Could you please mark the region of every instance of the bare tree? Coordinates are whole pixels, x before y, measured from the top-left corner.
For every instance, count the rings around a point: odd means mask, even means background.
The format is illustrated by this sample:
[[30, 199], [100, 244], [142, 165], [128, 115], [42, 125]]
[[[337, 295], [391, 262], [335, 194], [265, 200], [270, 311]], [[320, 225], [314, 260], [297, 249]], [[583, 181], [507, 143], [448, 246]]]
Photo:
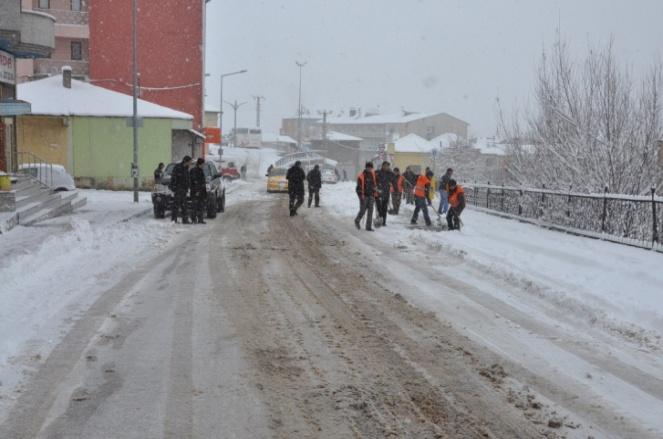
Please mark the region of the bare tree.
[[536, 80], [534, 108], [524, 120], [516, 116], [507, 121], [501, 116], [500, 131], [511, 142], [507, 173], [513, 183], [559, 189], [567, 189], [571, 186], [578, 191], [597, 191], [607, 186], [611, 192], [636, 194], [645, 192], [653, 185], [659, 187], [663, 184], [663, 168], [659, 165], [656, 141], [663, 136], [663, 125], [661, 101], [662, 71], [660, 64], [653, 66], [643, 79], [635, 81], [627, 68], [620, 65], [615, 56], [612, 41], [600, 50], [590, 50], [580, 65], [571, 59], [567, 45], [559, 38], [550, 51], [542, 54]]

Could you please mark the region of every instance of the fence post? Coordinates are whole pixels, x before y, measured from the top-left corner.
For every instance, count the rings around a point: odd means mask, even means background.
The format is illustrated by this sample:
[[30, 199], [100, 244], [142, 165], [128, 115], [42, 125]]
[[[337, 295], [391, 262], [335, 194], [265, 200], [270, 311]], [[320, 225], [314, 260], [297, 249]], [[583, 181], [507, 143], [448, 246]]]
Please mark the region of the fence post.
[[521, 216], [522, 216], [522, 204], [523, 190], [521, 189], [519, 190], [518, 209], [518, 215]]
[[[487, 193], [486, 208], [489, 208], [490, 191], [490, 187], [487, 188]], [[488, 186], [490, 186], [490, 182], [488, 180]]]
[[502, 185], [501, 192], [501, 211], [504, 212], [504, 205], [505, 191], [503, 186]]
[[569, 190], [567, 201], [567, 208], [566, 215], [568, 219], [570, 216], [570, 209], [571, 197], [572, 185], [570, 185]]
[[477, 206], [478, 204], [478, 192], [479, 192], [478, 188], [475, 183], [474, 190], [474, 205]]
[[659, 241], [658, 237], [657, 222], [656, 205], [655, 196], [656, 188], [652, 186], [651, 190], [652, 198], [652, 215], [653, 223], [652, 221], [653, 227], [653, 244], [658, 243]]
[[603, 206], [602, 215], [602, 224], [601, 229], [602, 233], [605, 233], [605, 226], [607, 215], [607, 196], [608, 188], [607, 184], [604, 188]]

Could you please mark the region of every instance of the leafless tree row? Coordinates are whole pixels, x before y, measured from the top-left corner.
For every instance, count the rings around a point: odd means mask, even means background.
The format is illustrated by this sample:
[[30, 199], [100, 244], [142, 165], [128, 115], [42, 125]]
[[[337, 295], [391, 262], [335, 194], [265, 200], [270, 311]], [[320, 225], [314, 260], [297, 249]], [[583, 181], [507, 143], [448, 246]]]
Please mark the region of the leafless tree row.
[[643, 78], [635, 79], [628, 69], [616, 59], [612, 41], [602, 49], [589, 51], [582, 62], [576, 62], [570, 57], [568, 45], [559, 38], [550, 51], [542, 55], [536, 78], [534, 107], [526, 117], [514, 117], [508, 122], [501, 116], [501, 134], [511, 141], [510, 154], [507, 166], [508, 175], [514, 184], [559, 189], [594, 192], [599, 191], [606, 185], [612, 193], [640, 194], [648, 191], [653, 185], [663, 190], [663, 168], [659, 163], [657, 141], [663, 137], [663, 124], [661, 94], [663, 81], [661, 63], [653, 65]]

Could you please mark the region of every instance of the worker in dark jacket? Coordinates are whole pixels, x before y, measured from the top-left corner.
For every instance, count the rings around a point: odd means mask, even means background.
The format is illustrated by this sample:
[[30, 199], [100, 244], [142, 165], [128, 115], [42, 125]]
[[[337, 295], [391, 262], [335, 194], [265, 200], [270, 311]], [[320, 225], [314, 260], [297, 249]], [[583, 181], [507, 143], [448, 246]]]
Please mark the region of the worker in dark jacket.
[[308, 184], [309, 193], [308, 204], [309, 209], [312, 204], [313, 199], [315, 196], [315, 208], [320, 207], [320, 195], [319, 195], [322, 183], [321, 178], [321, 174], [320, 170], [319, 165], [316, 164], [306, 177]]
[[190, 156], [185, 156], [180, 163], [175, 165], [171, 174], [171, 180], [169, 186], [170, 190], [174, 193], [174, 201], [171, 216], [172, 221], [177, 222], [177, 217], [181, 215], [183, 223], [188, 224], [189, 220], [187, 208], [187, 195], [190, 188], [190, 182], [189, 169], [192, 160]]
[[393, 209], [389, 211], [390, 215], [399, 215], [400, 206], [404, 190], [405, 182], [404, 176], [400, 174], [400, 169], [396, 166], [393, 171], [394, 173], [394, 183], [392, 187], [392, 192], [391, 196], [392, 204]]
[[381, 225], [386, 227], [386, 225], [390, 195], [394, 188], [395, 180], [395, 176], [390, 167], [390, 162], [384, 161], [381, 166], [380, 170], [376, 172], [377, 186], [377, 191], [379, 198], [376, 199], [378, 213], [381, 220]]
[[442, 215], [447, 213], [449, 206], [448, 202], [449, 188], [449, 183], [452, 178], [453, 172], [453, 168], [448, 168], [446, 172], [440, 179], [438, 183], [438, 190], [440, 194], [440, 202], [438, 210], [438, 214]]
[[449, 209], [446, 217], [449, 230], [460, 230], [460, 216], [466, 205], [464, 190], [454, 179], [450, 179], [449, 184]]
[[288, 183], [290, 216], [294, 216], [297, 215], [297, 209], [303, 204], [305, 188], [304, 187], [304, 181], [306, 178], [305, 172], [301, 167], [301, 162], [297, 160], [292, 167], [288, 169], [286, 176]]
[[207, 198], [206, 179], [203, 168], [205, 161], [203, 158], [198, 158], [196, 164], [190, 172], [191, 197], [193, 206], [193, 211], [192, 218], [194, 223], [205, 224], [204, 215]]
[[359, 173], [357, 179], [356, 192], [359, 198], [360, 205], [360, 209], [355, 219], [355, 225], [359, 230], [361, 227], [361, 220], [366, 213], [366, 231], [373, 231], [372, 226], [372, 220], [375, 195], [377, 184], [376, 176], [372, 162], [367, 162], [363, 171]]

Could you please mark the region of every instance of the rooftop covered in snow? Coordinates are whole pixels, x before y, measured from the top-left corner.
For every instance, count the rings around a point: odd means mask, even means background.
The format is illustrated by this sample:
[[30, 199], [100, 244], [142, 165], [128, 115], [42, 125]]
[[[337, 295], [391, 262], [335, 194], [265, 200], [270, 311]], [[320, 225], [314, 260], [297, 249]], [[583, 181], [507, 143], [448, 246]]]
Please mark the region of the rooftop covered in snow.
[[327, 139], [331, 141], [341, 142], [342, 141], [362, 141], [363, 139], [359, 137], [354, 136], [339, 132], [335, 131], [329, 131], [327, 134]]
[[262, 139], [263, 143], [283, 143], [296, 144], [297, 142], [292, 137], [284, 135], [269, 133], [262, 133]]
[[[70, 88], [64, 87], [62, 75], [57, 75], [40, 80], [19, 84], [17, 88], [18, 97], [31, 103], [33, 115], [64, 116], [122, 117], [131, 117], [133, 113], [133, 101], [132, 96], [110, 90], [84, 82], [72, 79]], [[137, 104], [139, 117], [193, 120], [192, 115], [139, 99]]]
[[394, 142], [394, 148], [395, 152], [416, 153], [429, 153], [437, 147], [434, 144], [419, 136], [415, 134], [408, 134]]

